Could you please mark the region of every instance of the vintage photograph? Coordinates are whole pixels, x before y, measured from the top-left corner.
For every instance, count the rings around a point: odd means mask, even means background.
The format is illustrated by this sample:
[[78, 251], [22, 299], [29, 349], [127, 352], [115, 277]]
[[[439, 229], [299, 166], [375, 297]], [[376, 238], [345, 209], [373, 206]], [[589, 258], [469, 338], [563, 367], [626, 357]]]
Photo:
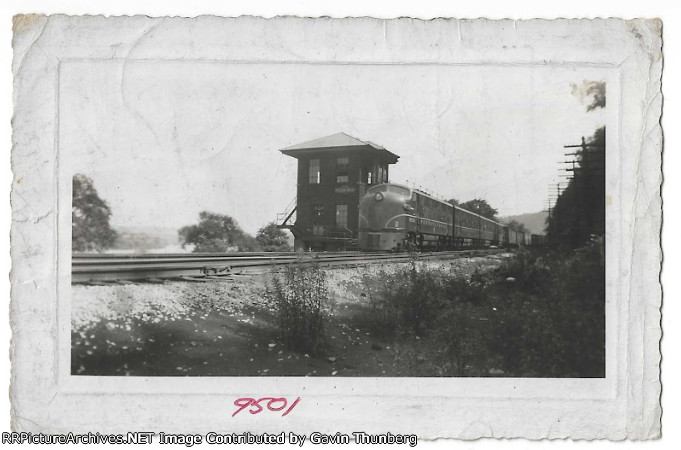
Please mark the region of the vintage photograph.
[[133, 430], [198, 435], [238, 433], [313, 435], [408, 435], [423, 440], [497, 438], [560, 439], [653, 439], [660, 435], [661, 200], [662, 22], [656, 19], [579, 19], [536, 20], [328, 18], [196, 17], [21, 15], [13, 20], [13, 64], [11, 290], [12, 430], [39, 433], [126, 433]]
[[[616, 123], [608, 123], [611, 69], [575, 65], [287, 64], [256, 62], [112, 60], [62, 62], [59, 74], [59, 121], [60, 177], [69, 179], [71, 211], [71, 375], [89, 376], [495, 377], [600, 378], [606, 377], [606, 154], [606, 137]], [[153, 45], [151, 34], [137, 42], [138, 46]]]

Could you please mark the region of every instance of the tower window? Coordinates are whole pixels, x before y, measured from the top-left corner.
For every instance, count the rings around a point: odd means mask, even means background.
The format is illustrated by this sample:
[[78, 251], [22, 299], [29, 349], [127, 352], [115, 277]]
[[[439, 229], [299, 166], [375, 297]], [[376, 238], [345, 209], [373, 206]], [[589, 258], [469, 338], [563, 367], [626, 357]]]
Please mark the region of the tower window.
[[349, 157], [340, 157], [336, 159], [336, 184], [347, 184], [349, 181], [348, 171]]
[[320, 159], [311, 159], [309, 162], [309, 184], [320, 184]]

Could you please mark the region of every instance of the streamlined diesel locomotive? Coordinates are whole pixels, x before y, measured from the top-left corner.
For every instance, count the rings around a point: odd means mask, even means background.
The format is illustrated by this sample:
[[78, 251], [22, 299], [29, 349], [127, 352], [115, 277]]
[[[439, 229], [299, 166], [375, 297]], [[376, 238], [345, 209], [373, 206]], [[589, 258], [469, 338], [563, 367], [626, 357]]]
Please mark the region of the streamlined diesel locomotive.
[[[437, 199], [419, 190], [392, 183], [373, 185], [359, 202], [359, 220], [358, 239], [359, 249], [367, 251], [444, 250], [471, 247], [531, 245], [531, 234], [511, 230], [505, 225]], [[533, 235], [538, 239], [544, 236]]]

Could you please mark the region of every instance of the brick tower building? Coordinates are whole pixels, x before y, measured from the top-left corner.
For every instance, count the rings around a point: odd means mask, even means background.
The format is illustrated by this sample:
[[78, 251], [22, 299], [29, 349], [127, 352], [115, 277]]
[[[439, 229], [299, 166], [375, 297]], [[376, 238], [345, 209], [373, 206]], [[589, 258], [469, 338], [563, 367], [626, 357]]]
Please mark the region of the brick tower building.
[[291, 146], [280, 150], [284, 154], [298, 159], [297, 182], [297, 199], [284, 213], [280, 214], [278, 226], [290, 230], [295, 237], [295, 250], [332, 251], [353, 249], [357, 246], [358, 212], [359, 201], [370, 185], [389, 182], [389, 165], [396, 163], [399, 157], [380, 146], [368, 141], [363, 141], [343, 133], [340, 133]]

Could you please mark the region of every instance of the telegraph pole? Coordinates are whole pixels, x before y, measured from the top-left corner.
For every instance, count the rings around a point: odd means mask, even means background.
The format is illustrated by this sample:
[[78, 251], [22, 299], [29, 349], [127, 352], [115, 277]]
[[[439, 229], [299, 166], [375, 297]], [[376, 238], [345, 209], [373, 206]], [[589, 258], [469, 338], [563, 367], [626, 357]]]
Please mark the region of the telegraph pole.
[[[589, 190], [593, 188], [594, 179], [605, 172], [604, 159], [605, 145], [592, 143], [587, 143], [585, 137], [582, 135], [580, 144], [570, 145], [565, 145], [564, 149], [580, 149], [577, 151], [569, 151], [564, 154], [567, 160], [559, 162], [570, 166], [561, 168], [561, 172], [566, 172], [566, 181], [573, 184], [575, 201], [573, 218], [576, 226], [581, 227], [582, 222], [590, 234], [593, 228], [593, 222], [590, 211], [594, 210], [589, 205], [593, 206], [593, 199], [589, 197]], [[601, 161], [600, 156], [598, 152], [603, 152]]]

